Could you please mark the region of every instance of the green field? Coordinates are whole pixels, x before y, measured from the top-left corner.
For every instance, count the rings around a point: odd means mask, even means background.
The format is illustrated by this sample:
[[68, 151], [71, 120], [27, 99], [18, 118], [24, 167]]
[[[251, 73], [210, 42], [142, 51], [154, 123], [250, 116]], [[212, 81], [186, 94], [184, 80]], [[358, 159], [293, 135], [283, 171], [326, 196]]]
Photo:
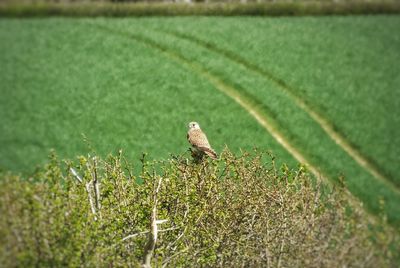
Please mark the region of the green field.
[[[279, 164], [286, 163], [293, 167], [297, 162], [291, 150], [275, 141], [279, 136], [324, 176], [334, 181], [343, 175], [350, 190], [372, 211], [379, 212], [379, 200], [384, 199], [386, 211], [391, 222], [400, 222], [400, 178], [398, 169], [400, 141], [400, 94], [399, 87], [400, 37], [397, 33], [400, 23], [400, 16], [358, 16], [354, 17], [256, 18], [243, 17], [227, 18], [200, 17], [111, 19], [0, 19], [0, 63], [1, 69], [0, 76], [2, 97], [0, 101], [0, 167], [20, 172], [31, 172], [34, 166], [44, 162], [51, 147], [63, 158], [87, 153], [89, 149], [83, 137], [102, 155], [122, 149], [129, 158], [137, 160], [144, 151], [157, 159], [185, 152], [189, 146], [185, 138], [187, 122], [195, 120], [203, 127], [216, 150], [221, 151], [225, 145], [234, 150], [258, 148], [272, 151], [277, 157]], [[249, 113], [248, 109], [269, 124], [272, 134]]]

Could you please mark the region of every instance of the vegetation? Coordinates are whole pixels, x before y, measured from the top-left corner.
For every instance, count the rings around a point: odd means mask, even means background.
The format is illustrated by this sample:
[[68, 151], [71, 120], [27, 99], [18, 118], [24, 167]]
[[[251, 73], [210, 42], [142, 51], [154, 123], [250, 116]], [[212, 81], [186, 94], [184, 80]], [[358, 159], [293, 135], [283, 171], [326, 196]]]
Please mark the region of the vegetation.
[[182, 267], [193, 266], [234, 267], [242, 266], [325, 267], [394, 267], [399, 260], [400, 244], [398, 231], [386, 225], [384, 216], [372, 220], [343, 186], [331, 187], [311, 179], [304, 166], [292, 171], [284, 166], [278, 170], [272, 156], [257, 151], [236, 156], [225, 149], [219, 161], [205, 161], [196, 165], [186, 158], [189, 154], [162, 161], [153, 161], [143, 155], [140, 166], [134, 169], [129, 161], [120, 154], [102, 160], [98, 157], [79, 157], [77, 161], [60, 162], [53, 153], [51, 161], [29, 178], [20, 177], [9, 173], [1, 173], [0, 178], [0, 260], [4, 267], [38, 266], [42, 267], [77, 266], [111, 266], [115, 267], [138, 266], [142, 263], [158, 266]]
[[[222, 23], [219, 19], [206, 18], [197, 20], [196, 26], [192, 25], [189, 19], [183, 18], [168, 21], [160, 27], [155, 20], [141, 21], [146, 27], [146, 31], [130, 30], [130, 22], [125, 20], [118, 22], [118, 31], [108, 30], [106, 22], [99, 20], [108, 33], [138, 39], [138, 32], [145, 36], [144, 42], [157, 44], [161, 49], [178, 53], [186, 62], [195, 62], [202, 65], [204, 71], [211, 72], [252, 100], [271, 121], [275, 121], [278, 129], [306, 154], [308, 159], [334, 180], [342, 174], [347, 178], [349, 188], [375, 212], [379, 210], [379, 201], [382, 197], [387, 203], [387, 208], [391, 221], [398, 221], [400, 196], [398, 191], [399, 183], [396, 167], [397, 151], [392, 149], [393, 145], [399, 143], [398, 127], [400, 123], [391, 111], [396, 111], [398, 97], [393, 85], [400, 83], [393, 72], [398, 69], [397, 65], [398, 55], [397, 51], [398, 43], [396, 37], [391, 35], [399, 24], [398, 17], [381, 17], [369, 21], [364, 18], [323, 18], [300, 19], [307, 25], [306, 30], [294, 19], [260, 20], [255, 24], [255, 18], [227, 19]], [[351, 145], [386, 176], [386, 180], [379, 180], [360, 165], [324, 131], [322, 126], [306, 112], [288, 95], [288, 91], [305, 101], [312, 109], [323, 116], [336, 132], [340, 133], [349, 140]], [[354, 30], [346, 33], [360, 32], [351, 36], [343, 35], [343, 26], [348, 24], [353, 21]], [[382, 41], [376, 43], [368, 41], [365, 36], [372, 38], [371, 31], [378, 32], [377, 39]], [[341, 54], [330, 61], [332, 51], [340, 47]], [[379, 94], [369, 94], [378, 86], [381, 90]], [[379, 52], [385, 47], [388, 57], [384, 56]], [[264, 31], [272, 26], [276, 31]], [[224, 31], [224, 26], [235, 31]], [[385, 68], [378, 67], [385, 61]], [[380, 126], [371, 130], [370, 125]], [[385, 103], [386, 109], [382, 109], [381, 103]], [[315, 67], [304, 69], [303, 65]], [[347, 46], [342, 47], [345, 39]], [[332, 31], [326, 31], [331, 26]]]
[[[27, 19], [21, 20], [5, 19], [0, 22], [0, 48], [8, 53], [0, 54], [2, 87], [0, 137], [0, 165], [5, 169], [20, 171], [32, 171], [32, 166], [44, 160], [49, 148], [55, 148], [64, 157], [69, 157], [86, 150], [87, 146], [82, 142], [82, 133], [102, 157], [120, 147], [127, 150], [127, 159], [137, 159], [135, 152], [147, 151], [153, 157], [163, 159], [171, 152], [184, 152], [187, 147], [185, 135], [187, 121], [198, 120], [208, 135], [212, 144], [219, 152], [226, 143], [236, 152], [250, 149], [254, 146], [272, 151], [280, 162], [294, 167], [297, 161], [243, 109], [228, 97], [222, 88], [230, 87], [251, 104], [252, 108], [274, 125], [279, 134], [297, 148], [312, 165], [319, 168], [322, 174], [334, 181], [344, 176], [350, 191], [363, 201], [370, 211], [381, 213], [381, 199], [390, 222], [396, 225], [400, 220], [397, 160], [396, 148], [400, 146], [399, 122], [395, 112], [400, 98], [394, 89], [400, 82], [397, 78], [398, 62], [398, 41], [393, 33], [400, 27], [399, 17], [394, 16], [368, 17], [289, 18], [224, 18], [152, 18], [111, 20], [107, 19]], [[377, 178], [358, 163], [301, 107], [292, 95], [301, 99], [321, 115], [359, 152], [385, 175], [385, 180]]]
[[88, 149], [88, 144], [82, 143], [82, 133], [102, 157], [123, 147], [129, 160], [140, 158], [139, 152], [147, 152], [152, 157], [159, 159], [167, 158], [170, 152], [183, 153], [188, 147], [186, 136], [188, 122], [197, 120], [208, 135], [212, 146], [219, 152], [227, 144], [233, 146], [235, 152], [252, 149], [255, 144], [260, 148], [268, 148], [279, 158], [280, 164], [285, 163], [293, 167], [296, 162], [250, 116], [223, 94], [216, 91], [210, 83], [175, 63], [167, 60], [146, 45], [105, 33], [92, 28], [83, 20], [54, 19], [49, 20], [13, 20], [1, 20], [0, 25], [0, 48], [7, 52], [0, 55], [2, 88], [0, 128], [0, 164], [3, 169], [29, 173], [34, 170], [35, 165], [45, 163], [49, 148], [54, 148], [62, 157], [69, 158]]
[[[160, 29], [178, 38], [174, 45], [184, 41], [188, 42], [185, 47], [200, 45], [205, 46], [214, 52], [210, 57], [228, 57], [245, 66], [246, 76], [251, 77], [251, 83], [238, 83], [268, 105], [278, 115], [283, 113], [282, 121], [294, 118], [278, 108], [284, 105], [280, 102], [273, 108], [276, 99], [285, 99], [274, 92], [281, 91], [283, 95], [287, 95], [278, 84], [282, 82], [287, 89], [306, 101], [312, 108], [325, 117], [361, 152], [383, 169], [395, 184], [400, 185], [400, 178], [394, 162], [398, 161], [398, 151], [391, 148], [400, 146], [399, 132], [400, 118], [395, 115], [396, 108], [400, 105], [398, 100], [400, 96], [394, 88], [400, 84], [397, 63], [400, 60], [398, 50], [400, 43], [394, 32], [400, 25], [399, 17], [386, 17], [368, 18], [363, 17], [305, 18], [286, 18], [270, 20], [249, 18], [239, 20], [229, 19], [223, 23], [217, 19], [206, 18], [197, 20], [196, 24], [190, 24], [186, 18], [171, 20], [157, 27], [153, 24], [153, 29]], [[229, 25], [235, 31], [224, 30], [224, 25]], [[230, 75], [219, 66], [220, 72], [226, 76]], [[197, 47], [184, 55], [192, 55]], [[192, 56], [193, 60], [199, 61], [200, 57]], [[127, 23], [121, 24], [121, 28], [127, 28]], [[254, 67], [259, 69], [255, 76]], [[294, 121], [303, 122], [296, 117]], [[295, 114], [303, 112], [298, 109]], [[296, 123], [283, 122], [292, 125]]]
[[134, 3], [127, 1], [129, 3], [113, 3], [119, 1], [63, 1], [16, 1], [12, 0], [0, 3], [0, 16], [22, 17], [31, 16], [35, 17], [40, 16], [111, 16], [115, 17], [136, 16], [159, 16], [196, 15], [241, 16], [245, 15], [268, 16], [293, 16], [316, 15], [345, 15], [368, 14], [396, 14], [400, 13], [400, 5], [398, 1], [322, 1], [282, 1], [276, 2], [267, 1], [260, 3], [250, 2], [245, 4], [236, 2], [217, 1], [213, 3], [203, 3], [189, 4], [165, 2], [138, 1]]

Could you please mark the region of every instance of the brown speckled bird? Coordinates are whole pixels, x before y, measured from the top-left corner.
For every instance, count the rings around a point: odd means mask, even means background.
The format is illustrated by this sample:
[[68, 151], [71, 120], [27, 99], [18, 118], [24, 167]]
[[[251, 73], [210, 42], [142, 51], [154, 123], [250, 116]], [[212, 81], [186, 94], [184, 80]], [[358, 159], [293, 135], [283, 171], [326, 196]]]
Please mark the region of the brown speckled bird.
[[217, 155], [216, 153], [211, 147], [206, 136], [202, 130], [200, 128], [199, 124], [196, 122], [190, 122], [189, 125], [189, 130], [187, 134], [187, 138], [189, 142], [195, 150], [196, 151], [195, 153], [200, 155], [201, 156], [204, 154], [208, 155], [209, 157], [213, 159], [217, 159]]

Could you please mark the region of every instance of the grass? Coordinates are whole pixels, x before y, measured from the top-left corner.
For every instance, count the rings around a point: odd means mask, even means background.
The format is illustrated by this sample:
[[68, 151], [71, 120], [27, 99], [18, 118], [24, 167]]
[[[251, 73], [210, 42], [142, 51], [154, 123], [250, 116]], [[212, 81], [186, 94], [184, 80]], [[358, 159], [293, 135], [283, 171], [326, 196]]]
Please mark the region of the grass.
[[[296, 147], [301, 149], [313, 165], [320, 167], [321, 171], [334, 179], [338, 179], [341, 175], [345, 176], [349, 188], [362, 200], [366, 201], [375, 212], [379, 210], [379, 201], [382, 197], [387, 203], [388, 211], [392, 211], [393, 216], [400, 212], [397, 205], [400, 201], [396, 184], [394, 180], [380, 181], [366, 171], [343, 150], [338, 147], [333, 140], [328, 137], [317, 123], [310, 118], [305, 112], [300, 109], [287, 97], [285, 92], [280, 91], [269, 79], [255, 75], [244, 67], [237, 64], [216, 53], [187, 40], [170, 35], [160, 34], [160, 28], [157, 24], [151, 25], [151, 19], [149, 25], [146, 25], [142, 32], [157, 43], [161, 43], [168, 49], [178, 52], [190, 61], [199, 62], [204, 65], [207, 70], [216, 74], [229, 82], [240, 91], [258, 100], [258, 105], [268, 117], [276, 120], [277, 126], [281, 131]], [[169, 20], [173, 25], [166, 23], [164, 25], [165, 29], [178, 28], [182, 25], [188, 25], [186, 19], [180, 20]], [[129, 32], [129, 21], [121, 21], [118, 28]], [[131, 31], [131, 34], [141, 32], [139, 27]], [[148, 27], [152, 27], [153, 33], [149, 32]], [[380, 143], [375, 141], [375, 146], [379, 147]], [[211, 26], [202, 25], [206, 28]], [[393, 119], [387, 118], [388, 122]], [[370, 102], [366, 97], [365, 101]], [[365, 105], [359, 102], [360, 106]], [[186, 28], [186, 33], [190, 32]]]
[[[337, 17], [333, 18], [298, 18], [267, 20], [241, 19], [239, 23], [234, 19], [223, 22], [236, 31], [224, 31], [223, 25], [210, 27], [219, 23], [218, 19], [208, 19], [198, 20], [195, 26], [191, 25], [183, 18], [179, 20], [171, 20], [163, 25], [165, 30], [174, 30], [206, 41], [218, 48], [226, 49], [269, 72], [275, 77], [284, 81], [299, 95], [305, 99], [317, 110], [321, 113], [364, 154], [375, 162], [399, 185], [400, 183], [397, 168], [392, 164], [398, 160], [397, 151], [390, 148], [400, 146], [399, 132], [400, 118], [395, 111], [399, 104], [399, 94], [394, 89], [400, 82], [397, 65], [399, 58], [400, 39], [394, 33], [400, 23], [400, 17], [376, 17], [372, 18], [358, 17], [351, 18]], [[371, 129], [371, 125], [377, 126]]]
[[[31, 170], [33, 164], [44, 163], [50, 147], [56, 149], [59, 154], [65, 157], [71, 157], [78, 152], [87, 152], [87, 147], [82, 138], [82, 132], [91, 143], [103, 156], [120, 148], [124, 148], [128, 157], [138, 159], [142, 152], [147, 152], [157, 158], [165, 158], [171, 153], [181, 153], [187, 149], [186, 133], [187, 123], [193, 120], [198, 120], [207, 133], [213, 146], [219, 151], [227, 144], [236, 149], [250, 149], [255, 146], [270, 148], [278, 155], [282, 152], [282, 159], [290, 158], [252, 119], [227, 97], [216, 92], [208, 82], [201, 79], [174, 63], [164, 59], [149, 48], [140, 43], [118, 39], [99, 31], [92, 31], [91, 37], [87, 40], [88, 25], [72, 20], [51, 20], [51, 23], [36, 20], [20, 21], [10, 20], [2, 23], [2, 48], [10, 52], [2, 54], [2, 91], [4, 97], [1, 101], [2, 112], [1, 137], [1, 165], [5, 168], [20, 171]], [[12, 27], [18, 34], [8, 31]], [[14, 53], [8, 49], [13, 44]]]
[[[9, 52], [0, 56], [5, 71], [0, 74], [3, 84], [2, 112], [0, 164], [7, 169], [23, 170], [45, 158], [49, 148], [53, 147], [64, 157], [87, 151], [80, 133], [85, 134], [94, 147], [103, 155], [124, 148], [129, 158], [137, 158], [143, 150], [159, 158], [186, 150], [187, 144], [184, 136], [187, 121], [197, 120], [203, 125], [213, 145], [220, 151], [225, 143], [235, 151], [255, 146], [272, 150], [280, 160], [294, 166], [295, 160], [249, 115], [222, 92], [218, 91], [210, 76], [215, 77], [253, 102], [255, 108], [273, 124], [277, 131], [301, 152], [309, 162], [335, 181], [343, 174], [350, 190], [365, 203], [370, 210], [379, 213], [381, 198], [385, 201], [387, 213], [391, 222], [398, 222], [400, 213], [396, 165], [397, 155], [395, 149], [399, 142], [399, 121], [395, 112], [398, 100], [394, 87], [400, 84], [396, 77], [398, 38], [393, 34], [400, 21], [398, 17], [374, 17], [288, 18], [271, 19], [257, 18], [212, 18], [128, 19], [117, 20], [91, 19], [2, 20], [0, 24], [1, 49]], [[377, 179], [363, 168], [327, 135], [324, 131], [271, 77], [284, 81], [289, 89], [307, 102], [311, 108], [319, 112], [359, 151], [388, 177], [387, 182]], [[269, 77], [255, 72], [248, 67], [252, 64], [269, 73]], [[379, 103], [376, 95], [369, 94], [379, 86]], [[385, 103], [386, 110], [382, 109], [381, 103]]]

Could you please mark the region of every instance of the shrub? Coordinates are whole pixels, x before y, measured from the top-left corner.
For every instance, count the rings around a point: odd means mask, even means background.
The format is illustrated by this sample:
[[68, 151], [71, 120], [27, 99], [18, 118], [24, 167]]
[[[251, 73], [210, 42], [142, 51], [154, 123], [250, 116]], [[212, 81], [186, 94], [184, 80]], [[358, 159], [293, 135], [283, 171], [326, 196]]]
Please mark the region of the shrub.
[[369, 14], [400, 14], [400, 3], [397, 1], [353, 1], [335, 2], [315, 1], [289, 1], [257, 3], [251, 2], [246, 4], [225, 2], [186, 4], [181, 3], [141, 2], [129, 2], [117, 3], [104, 1], [94, 2], [80, 1], [68, 3], [58, 3], [51, 1], [28, 2], [20, 1], [7, 1], [4, 3], [0, 3], [0, 16], [17, 17], [61, 16], [80, 17], [89, 17], [104, 16], [115, 17], [138, 16], [250, 16], [293, 16], [326, 15], [346, 15]]
[[92, 266], [102, 267], [139, 266], [147, 260], [154, 266], [186, 267], [190, 266], [241, 267], [267, 266], [274, 267], [385, 267], [394, 266], [399, 259], [400, 246], [398, 232], [385, 224], [384, 220], [371, 219], [363, 210], [361, 206], [349, 196], [345, 188], [340, 186], [326, 186], [317, 180], [313, 180], [303, 167], [291, 170], [284, 166], [278, 170], [275, 166], [273, 158], [267, 154], [255, 152], [237, 156], [226, 150], [219, 161], [204, 161], [198, 165], [180, 155], [164, 161], [148, 161], [144, 155], [140, 167], [136, 169], [120, 154], [109, 157], [104, 161], [96, 157], [79, 157], [79, 161], [62, 163], [53, 155], [47, 165], [30, 178], [22, 178], [9, 173], [0, 174], [0, 261], [5, 267]]

